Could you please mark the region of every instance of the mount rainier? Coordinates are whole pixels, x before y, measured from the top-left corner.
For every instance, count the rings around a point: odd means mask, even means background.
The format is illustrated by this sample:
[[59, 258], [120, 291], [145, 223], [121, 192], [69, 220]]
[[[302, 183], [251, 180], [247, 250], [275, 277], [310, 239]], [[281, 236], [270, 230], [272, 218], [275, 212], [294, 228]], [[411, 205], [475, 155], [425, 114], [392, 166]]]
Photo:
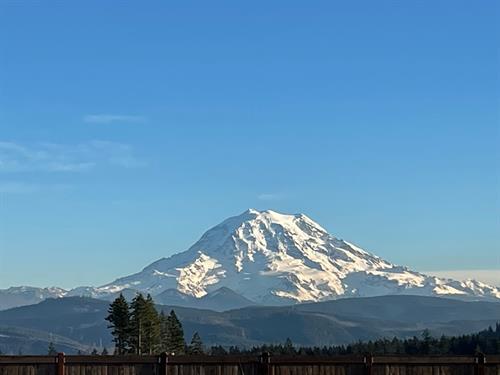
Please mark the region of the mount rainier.
[[[399, 294], [429, 296], [444, 296], [471, 299], [500, 299], [500, 289], [474, 280], [458, 281], [425, 275], [388, 262], [346, 241], [334, 237], [318, 224], [303, 214], [287, 215], [271, 211], [259, 211], [251, 209], [238, 216], [232, 217], [209, 230], [192, 246], [184, 252], [156, 261], [139, 272], [100, 287], [81, 287], [69, 291], [55, 290], [56, 297], [81, 295], [109, 299], [121, 292], [128, 293], [142, 292], [148, 293], [161, 300], [175, 295], [178, 300], [187, 299], [194, 301], [228, 290], [250, 303], [273, 305], [329, 300], [344, 297], [363, 297]], [[0, 296], [11, 290], [20, 290], [18, 287], [0, 291]]]

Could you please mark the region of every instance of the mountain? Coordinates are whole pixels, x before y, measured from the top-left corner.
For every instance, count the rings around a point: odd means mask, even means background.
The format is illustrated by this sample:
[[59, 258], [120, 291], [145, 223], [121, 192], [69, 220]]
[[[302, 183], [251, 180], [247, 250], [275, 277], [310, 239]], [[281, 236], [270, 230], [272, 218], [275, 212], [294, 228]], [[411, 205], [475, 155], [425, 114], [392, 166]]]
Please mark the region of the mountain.
[[[168, 312], [174, 308], [182, 323], [188, 340], [195, 331], [199, 332], [205, 344], [248, 346], [284, 342], [288, 336], [298, 345], [315, 346], [350, 343], [360, 340], [367, 340], [393, 336], [404, 337], [419, 336], [424, 329], [429, 329], [434, 336], [462, 334], [476, 332], [496, 323], [500, 316], [500, 302], [467, 302], [445, 298], [400, 295], [364, 298], [349, 298], [323, 302], [271, 307], [255, 306], [221, 312], [211, 310], [159, 305], [158, 309]], [[42, 354], [46, 352], [49, 338], [55, 342], [58, 349], [63, 346], [68, 353], [73, 353], [77, 350], [90, 350], [95, 347], [111, 346], [111, 339], [105, 319], [109, 301], [78, 297], [67, 297], [56, 299], [49, 299], [38, 304], [16, 308], [0, 312], [0, 349], [5, 353], [17, 353], [20, 347], [24, 353]]]
[[225, 287], [222, 287], [207, 294], [200, 298], [197, 298], [180, 292], [176, 289], [168, 289], [159, 294], [154, 297], [156, 303], [166, 305], [170, 305], [195, 308], [200, 309], [207, 309], [217, 311], [223, 311], [255, 305], [254, 302], [236, 293], [230, 289]]
[[500, 302], [476, 301], [470, 302], [447, 298], [414, 296], [409, 295], [405, 296], [384, 296], [364, 298], [348, 298], [318, 303], [310, 303], [300, 304], [292, 307], [296, 310], [309, 313], [317, 313], [347, 317], [354, 316], [361, 319], [370, 319], [424, 324], [431, 323], [484, 320], [500, 320]]
[[[236, 309], [256, 305], [254, 302], [244, 297], [230, 289], [226, 287], [223, 287], [211, 292], [204, 296], [198, 299], [193, 307], [213, 310], [218, 311], [224, 311]], [[201, 305], [198, 304], [201, 302]]]
[[[100, 287], [79, 287], [67, 292], [61, 289], [41, 289], [27, 293], [11, 289], [0, 291], [0, 309], [32, 303], [54, 296], [84, 296], [109, 300], [123, 292], [130, 297], [138, 292], [149, 293], [164, 303], [203, 308], [207, 307], [221, 309], [243, 307], [251, 304], [280, 305], [331, 300], [339, 298], [396, 295], [447, 296], [462, 299], [500, 300], [500, 289], [474, 280], [458, 281], [429, 276], [389, 262], [374, 255], [347, 241], [334, 237], [318, 224], [303, 214], [287, 215], [271, 211], [259, 211], [250, 209], [240, 215], [228, 219], [209, 230], [188, 250], [154, 262], [139, 272], [119, 279]], [[216, 296], [216, 303], [208, 302]]]
[[88, 346], [62, 336], [52, 334], [47, 332], [30, 329], [26, 329], [15, 327], [4, 327], [0, 326], [0, 353], [17, 354], [47, 354], [49, 344], [52, 343], [56, 346], [57, 350], [68, 353], [76, 353], [80, 351], [84, 352], [90, 349]]
[[52, 288], [40, 288], [24, 286], [19, 287], [13, 287], [6, 289], [0, 290], [0, 310], [8, 309], [14, 307], [29, 305], [38, 303], [48, 298], [58, 298], [66, 295], [67, 291], [63, 289], [54, 287]]
[[[45, 337], [63, 337], [87, 347], [100, 347], [102, 343], [110, 346], [111, 336], [107, 328], [108, 323], [105, 319], [109, 305], [108, 301], [77, 297], [65, 297], [67, 298], [48, 299], [38, 304], [14, 308], [0, 312], [0, 327], [19, 330], [21, 329], [39, 332], [35, 337], [44, 336], [39, 333], [45, 333]], [[43, 351], [47, 352], [47, 345]]]
[[209, 230], [187, 251], [156, 261], [138, 273], [120, 279], [96, 289], [96, 295], [114, 293], [125, 288], [133, 288], [156, 296], [172, 288], [186, 295], [201, 298], [220, 287], [225, 287], [256, 303], [270, 305], [279, 305], [310, 301], [322, 301], [345, 297], [362, 297], [405, 294], [429, 296], [449, 296], [479, 299], [500, 300], [500, 289], [476, 281], [470, 280], [462, 282], [425, 275], [402, 266], [395, 265], [372, 254], [344, 240], [334, 237], [318, 224], [303, 214], [286, 215], [271, 211], [259, 211], [250, 209], [242, 214], [228, 219]]

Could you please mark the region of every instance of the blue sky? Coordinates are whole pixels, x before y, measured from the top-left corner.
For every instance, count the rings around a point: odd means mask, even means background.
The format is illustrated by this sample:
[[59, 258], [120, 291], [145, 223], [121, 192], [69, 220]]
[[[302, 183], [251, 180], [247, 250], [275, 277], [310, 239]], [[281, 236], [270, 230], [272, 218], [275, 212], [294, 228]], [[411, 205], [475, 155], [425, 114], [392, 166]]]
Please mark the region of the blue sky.
[[101, 2], [1, 2], [0, 7], [0, 288], [21, 284], [70, 287], [85, 284], [100, 284], [136, 271], [155, 259], [186, 249], [209, 227], [250, 207], [308, 214], [331, 232], [394, 262], [420, 270], [474, 272], [483, 277], [500, 275], [499, 130], [499, 5], [495, 1], [396, 1], [295, 2]]

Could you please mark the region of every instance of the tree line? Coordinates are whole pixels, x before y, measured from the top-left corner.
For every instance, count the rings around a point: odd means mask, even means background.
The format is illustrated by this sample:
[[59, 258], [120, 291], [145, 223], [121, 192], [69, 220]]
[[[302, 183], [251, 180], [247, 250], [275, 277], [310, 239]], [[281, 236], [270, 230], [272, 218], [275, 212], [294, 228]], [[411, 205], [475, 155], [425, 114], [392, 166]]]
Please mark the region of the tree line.
[[491, 327], [477, 333], [452, 337], [446, 336], [432, 337], [428, 330], [424, 330], [420, 337], [415, 336], [411, 338], [401, 339], [395, 337], [391, 339], [382, 339], [364, 342], [359, 342], [347, 345], [315, 347], [296, 347], [289, 338], [284, 344], [277, 344], [257, 346], [249, 349], [241, 349], [235, 346], [227, 348], [220, 346], [213, 346], [210, 350], [210, 354], [215, 355], [258, 355], [264, 352], [268, 352], [272, 355], [326, 356], [345, 355], [363, 355], [368, 353], [374, 355], [475, 355], [479, 353], [494, 355], [500, 354], [500, 326], [498, 322], [495, 328]]
[[142, 294], [137, 294], [129, 304], [121, 293], [109, 306], [107, 319], [115, 345], [115, 354], [120, 355], [130, 354], [145, 355], [157, 354], [161, 352], [166, 352], [170, 354], [201, 354], [203, 350], [203, 344], [200, 335], [195, 332], [189, 345], [185, 343], [183, 328], [173, 309], [167, 316], [162, 310], [159, 314], [149, 293], [145, 298]]

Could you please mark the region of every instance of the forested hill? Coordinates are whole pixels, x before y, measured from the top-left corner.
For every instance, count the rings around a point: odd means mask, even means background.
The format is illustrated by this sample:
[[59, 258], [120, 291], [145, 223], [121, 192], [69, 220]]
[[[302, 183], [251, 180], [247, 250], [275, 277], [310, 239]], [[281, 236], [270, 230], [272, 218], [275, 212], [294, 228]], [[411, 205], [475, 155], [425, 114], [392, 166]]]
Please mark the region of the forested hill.
[[[280, 307], [250, 307], [222, 312], [174, 306], [157, 306], [157, 310], [169, 314], [173, 308], [183, 326], [188, 341], [197, 330], [206, 346], [221, 345], [226, 348], [233, 346], [247, 348], [273, 343], [284, 343], [288, 337], [298, 346], [315, 347], [346, 345], [361, 341], [365, 342], [394, 337], [405, 339], [415, 336], [420, 337], [424, 329], [428, 329], [433, 337], [469, 335], [495, 325], [500, 320], [500, 304], [491, 302], [465, 302], [443, 298], [410, 296], [390, 296], [385, 297], [362, 298]], [[101, 352], [104, 347], [111, 348], [113, 344], [107, 321], [109, 302], [89, 298], [71, 297], [72, 298], [49, 299], [38, 304], [0, 311], [0, 350], [5, 353], [45, 354], [49, 343], [52, 339], [58, 348], [69, 354], [79, 351], [91, 351], [96, 348]]]
[[210, 353], [215, 355], [230, 354], [257, 354], [268, 351], [271, 355], [292, 355], [323, 356], [357, 354], [364, 354], [383, 355], [387, 354], [402, 355], [474, 355], [479, 353], [500, 355], [500, 323], [497, 323], [495, 328], [491, 327], [477, 333], [468, 335], [432, 337], [428, 330], [423, 330], [421, 337], [416, 336], [408, 339], [399, 339], [395, 337], [391, 339], [381, 339], [373, 341], [355, 343], [350, 345], [314, 347], [296, 347], [290, 339], [286, 340], [284, 344], [255, 346], [247, 351], [234, 346], [227, 349], [220, 346], [214, 346], [210, 349]]

